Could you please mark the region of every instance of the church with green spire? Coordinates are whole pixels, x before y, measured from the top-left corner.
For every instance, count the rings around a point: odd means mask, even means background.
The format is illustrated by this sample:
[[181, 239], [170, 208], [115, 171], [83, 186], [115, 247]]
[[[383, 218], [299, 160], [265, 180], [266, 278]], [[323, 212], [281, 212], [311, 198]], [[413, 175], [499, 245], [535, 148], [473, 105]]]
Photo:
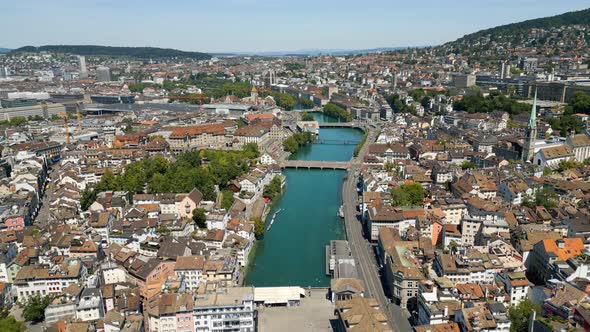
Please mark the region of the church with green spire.
[[525, 140], [524, 140], [522, 156], [523, 161], [531, 161], [533, 158], [535, 145], [535, 141], [537, 136], [537, 126], [536, 113], [537, 103], [536, 105], [537, 97], [537, 92], [535, 89], [535, 94], [528, 124], [525, 134]]

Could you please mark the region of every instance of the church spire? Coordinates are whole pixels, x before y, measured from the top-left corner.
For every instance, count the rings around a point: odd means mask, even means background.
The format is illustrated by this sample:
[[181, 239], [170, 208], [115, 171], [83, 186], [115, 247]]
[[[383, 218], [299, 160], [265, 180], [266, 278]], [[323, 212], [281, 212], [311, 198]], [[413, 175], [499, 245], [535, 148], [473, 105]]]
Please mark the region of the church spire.
[[528, 127], [531, 128], [536, 128], [536, 112], [537, 104], [536, 106], [537, 96], [537, 91], [535, 88], [535, 93], [533, 101], [533, 103], [531, 111], [530, 116]]
[[522, 157], [525, 162], [533, 160], [534, 152], [535, 142], [537, 135], [536, 113], [537, 97], [537, 90], [535, 90], [535, 94], [532, 107], [528, 125], [525, 132], [525, 141], [524, 143]]

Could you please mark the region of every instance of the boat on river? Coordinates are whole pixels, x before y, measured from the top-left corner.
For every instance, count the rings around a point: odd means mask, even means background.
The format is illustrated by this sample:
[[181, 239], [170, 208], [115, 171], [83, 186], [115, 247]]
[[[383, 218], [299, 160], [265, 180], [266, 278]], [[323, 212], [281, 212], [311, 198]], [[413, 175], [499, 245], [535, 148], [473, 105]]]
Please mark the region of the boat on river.
[[278, 214], [278, 213], [282, 211], [282, 209], [280, 209], [276, 211], [273, 215], [271, 221], [268, 226], [267, 229], [267, 231], [269, 231], [274, 222], [276, 217]]
[[344, 217], [343, 205], [341, 205], [338, 212], [338, 216], [341, 218], [345, 218]]

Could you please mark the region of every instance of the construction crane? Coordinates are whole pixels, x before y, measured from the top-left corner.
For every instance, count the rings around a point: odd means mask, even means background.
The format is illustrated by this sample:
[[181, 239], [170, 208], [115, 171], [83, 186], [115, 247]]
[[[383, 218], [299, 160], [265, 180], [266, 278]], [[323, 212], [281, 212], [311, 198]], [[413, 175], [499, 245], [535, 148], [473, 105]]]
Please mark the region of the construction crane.
[[175, 100], [188, 100], [190, 101], [199, 100], [199, 112], [202, 113], [202, 107], [203, 95], [201, 94], [197, 94], [199, 95], [175, 95], [169, 96], [170, 99]]
[[61, 112], [57, 115], [63, 118], [64, 122], [65, 135], [66, 139], [66, 144], [70, 145], [70, 134], [68, 124], [68, 117], [66, 113], [67, 112]]
[[78, 100], [73, 100], [75, 101], [71, 101], [60, 103], [61, 104], [65, 106], [66, 105], [74, 105], [76, 109], [77, 120], [78, 124], [77, 123], [76, 131], [80, 131], [81, 130], [82, 120], [81, 109], [80, 104], [81, 106], [82, 101]]

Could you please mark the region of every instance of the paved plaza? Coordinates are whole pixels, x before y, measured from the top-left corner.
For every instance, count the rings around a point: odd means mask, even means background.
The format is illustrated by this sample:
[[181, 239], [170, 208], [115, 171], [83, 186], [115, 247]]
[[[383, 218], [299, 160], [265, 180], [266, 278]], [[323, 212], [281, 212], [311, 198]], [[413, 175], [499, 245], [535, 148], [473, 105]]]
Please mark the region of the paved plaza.
[[278, 307], [258, 308], [258, 327], [260, 332], [270, 332], [274, 331], [287, 332], [311, 331], [318, 332], [333, 332], [332, 326], [330, 320], [335, 320], [334, 311], [334, 306], [326, 297], [327, 290], [321, 289], [315, 289], [311, 291], [311, 297], [307, 297], [301, 300], [301, 305], [293, 307]]

